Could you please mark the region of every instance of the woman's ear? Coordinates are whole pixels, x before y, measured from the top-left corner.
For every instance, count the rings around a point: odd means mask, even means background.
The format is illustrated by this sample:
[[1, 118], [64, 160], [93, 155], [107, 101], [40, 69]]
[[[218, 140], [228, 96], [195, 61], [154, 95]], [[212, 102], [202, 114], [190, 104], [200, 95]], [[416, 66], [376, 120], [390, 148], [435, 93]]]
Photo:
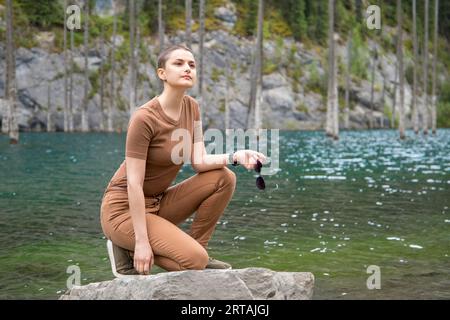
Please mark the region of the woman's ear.
[[166, 81], [167, 79], [166, 80], [165, 70], [161, 68], [158, 68], [157, 71], [158, 76], [162, 81]]

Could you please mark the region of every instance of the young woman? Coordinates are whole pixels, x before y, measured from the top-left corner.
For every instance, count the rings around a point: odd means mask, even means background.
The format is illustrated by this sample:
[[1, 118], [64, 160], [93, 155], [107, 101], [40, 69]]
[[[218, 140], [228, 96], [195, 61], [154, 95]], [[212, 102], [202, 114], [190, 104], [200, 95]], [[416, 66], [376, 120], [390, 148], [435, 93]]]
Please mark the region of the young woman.
[[[155, 97], [136, 110], [130, 120], [127, 132], [125, 152], [125, 159], [110, 181], [103, 196], [101, 208], [101, 223], [103, 231], [107, 238], [112, 241], [117, 271], [123, 274], [149, 274], [154, 263], [167, 271], [212, 268], [232, 268], [229, 264], [209, 257], [206, 248], [218, 221], [232, 197], [236, 182], [236, 175], [227, 168], [227, 164], [240, 164], [249, 169], [255, 168], [257, 161], [264, 163], [266, 159], [262, 153], [250, 150], [241, 150], [231, 154], [207, 155], [204, 146], [199, 106], [193, 98], [185, 94], [186, 90], [193, 87], [196, 82], [196, 65], [192, 51], [187, 47], [176, 45], [166, 49], [159, 55], [157, 74], [164, 84], [164, 89], [161, 95]], [[196, 175], [170, 187], [183, 163], [173, 162], [174, 147], [180, 142], [172, 140], [172, 132], [177, 129], [183, 129], [190, 134], [191, 153], [189, 158]], [[188, 235], [177, 226], [191, 216], [196, 212]]]

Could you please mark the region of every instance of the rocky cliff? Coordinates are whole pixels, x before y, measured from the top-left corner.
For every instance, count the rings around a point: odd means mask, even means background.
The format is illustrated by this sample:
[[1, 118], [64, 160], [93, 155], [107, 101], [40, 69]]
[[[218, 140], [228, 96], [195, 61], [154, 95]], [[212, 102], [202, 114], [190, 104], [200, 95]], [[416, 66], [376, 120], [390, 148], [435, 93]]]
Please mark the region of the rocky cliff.
[[[325, 120], [326, 108], [326, 98], [322, 92], [310, 84], [318, 81], [326, 86], [326, 56], [325, 49], [309, 47], [290, 38], [281, 38], [276, 41], [264, 40], [264, 58], [266, 62], [263, 79], [262, 123], [264, 128], [307, 130], [323, 129]], [[229, 8], [221, 7], [215, 11], [215, 16], [223, 22], [224, 29], [206, 33], [204, 62], [205, 70], [205, 96], [201, 108], [205, 127], [224, 129], [225, 96], [228, 96], [230, 111], [230, 124], [232, 128], [244, 128], [249, 98], [251, 59], [254, 40], [233, 35], [228, 31], [236, 20], [235, 12]], [[52, 40], [52, 36], [45, 32], [35, 35], [41, 46], [30, 49], [18, 48], [16, 55], [19, 114], [19, 123], [21, 130], [46, 131], [48, 104], [48, 92], [50, 92], [50, 109], [56, 130], [63, 130], [64, 80], [64, 57], [62, 53], [53, 53], [46, 49]], [[375, 72], [374, 109], [375, 127], [388, 126], [388, 115], [393, 105], [395, 65], [396, 61], [394, 53], [381, 54]], [[106, 112], [100, 110], [100, 84], [99, 67], [102, 62], [109, 63], [111, 46], [113, 40], [118, 48], [124, 41], [122, 35], [106, 41], [105, 55], [101, 55], [98, 38], [92, 41], [88, 59], [90, 73], [88, 113], [90, 130], [99, 131]], [[159, 81], [155, 73], [157, 41], [150, 37], [141, 39], [138, 68], [137, 104], [141, 105], [159, 93]], [[371, 84], [369, 80], [352, 79], [350, 89], [350, 128], [367, 128], [371, 111], [370, 98]], [[122, 131], [126, 129], [129, 117], [128, 110], [129, 82], [128, 59], [118, 56], [115, 78], [116, 108], [113, 112], [115, 130]], [[80, 108], [84, 93], [83, 87], [84, 53], [82, 47], [74, 49], [73, 98], [75, 130], [80, 127]], [[108, 69], [105, 76], [104, 110], [111, 99], [110, 77], [112, 72]], [[405, 105], [407, 119], [411, 112], [411, 85], [405, 84]], [[344, 41], [338, 45], [338, 54], [341, 67], [346, 65], [346, 50]], [[181, 43], [184, 37], [181, 31], [175, 35], [166, 38], [165, 43]], [[0, 46], [0, 74], [5, 74], [4, 47]], [[198, 33], [193, 33], [192, 49], [198, 53]], [[344, 75], [340, 72], [339, 91], [345, 90]], [[0, 93], [4, 90], [5, 78], [0, 78]], [[195, 97], [198, 91], [194, 87], [187, 93]], [[368, 59], [367, 71], [370, 75], [372, 60]], [[377, 43], [369, 43], [370, 47], [381, 49]], [[226, 71], [227, 69], [229, 86], [226, 90]], [[344, 101], [340, 99], [339, 103], [342, 111]], [[423, 102], [419, 96], [419, 105]]]

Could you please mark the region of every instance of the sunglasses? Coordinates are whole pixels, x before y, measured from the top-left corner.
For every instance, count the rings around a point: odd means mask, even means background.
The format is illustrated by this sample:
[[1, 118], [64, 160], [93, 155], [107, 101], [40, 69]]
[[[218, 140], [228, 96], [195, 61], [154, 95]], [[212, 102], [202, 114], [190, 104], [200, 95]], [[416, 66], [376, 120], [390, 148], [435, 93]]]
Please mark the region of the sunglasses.
[[265, 189], [265, 182], [263, 178], [260, 173], [261, 173], [261, 170], [262, 164], [258, 159], [256, 165], [255, 170], [259, 175], [256, 180], [256, 185], [258, 189], [263, 190]]

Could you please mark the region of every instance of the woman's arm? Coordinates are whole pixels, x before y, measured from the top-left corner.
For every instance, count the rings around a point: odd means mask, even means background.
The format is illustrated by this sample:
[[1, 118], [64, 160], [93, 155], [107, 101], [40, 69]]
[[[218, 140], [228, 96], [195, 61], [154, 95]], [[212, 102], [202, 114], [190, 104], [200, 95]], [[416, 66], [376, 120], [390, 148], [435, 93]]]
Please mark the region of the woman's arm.
[[[194, 100], [195, 109], [193, 136], [193, 150], [191, 154], [191, 164], [193, 169], [197, 172], [202, 172], [221, 168], [229, 164], [229, 154], [207, 154], [204, 143], [202, 125], [198, 103]], [[233, 162], [237, 161], [240, 164], [249, 170], [255, 167], [258, 159], [262, 163], [266, 163], [266, 158], [263, 153], [251, 150], [241, 150], [234, 153], [233, 158]]]
[[153, 253], [148, 238], [146, 217], [145, 216], [145, 201], [143, 188], [146, 160], [139, 159], [130, 157], [126, 157], [127, 185], [130, 213], [135, 235], [135, 243], [134, 266], [137, 271], [141, 273], [149, 273], [150, 270], [153, 264]]
[[224, 167], [228, 164], [228, 154], [223, 154], [211, 155], [207, 155], [203, 141], [199, 141], [194, 143], [193, 151], [191, 157], [191, 161], [193, 169], [197, 172], [202, 172], [216, 169]]
[[[191, 157], [191, 161], [193, 169], [197, 172], [202, 172], [216, 169], [221, 168], [229, 164], [229, 154], [223, 154], [211, 155], [207, 154], [203, 141], [199, 141], [194, 143], [193, 151]], [[250, 150], [240, 150], [235, 152], [233, 156], [233, 162], [236, 161], [247, 169], [249, 170], [254, 168], [258, 160], [262, 163], [266, 163], [266, 157], [261, 153], [256, 151]]]

